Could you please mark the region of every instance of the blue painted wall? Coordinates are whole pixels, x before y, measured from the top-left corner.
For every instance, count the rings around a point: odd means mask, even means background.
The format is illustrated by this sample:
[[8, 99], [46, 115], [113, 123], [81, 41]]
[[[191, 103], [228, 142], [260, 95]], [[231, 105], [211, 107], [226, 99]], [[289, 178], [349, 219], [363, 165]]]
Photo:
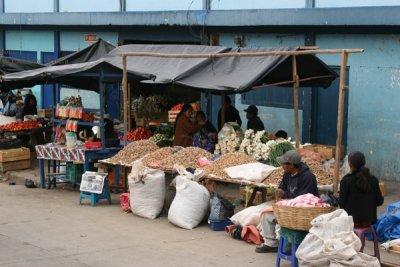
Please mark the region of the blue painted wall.
[[[288, 132], [288, 135], [294, 138], [295, 134], [294, 127], [294, 113], [293, 109], [277, 108], [261, 106], [258, 106], [259, 116], [263, 122], [267, 131], [274, 133], [279, 130], [282, 129]], [[300, 46], [304, 45], [304, 35], [282, 34], [277, 35], [269, 34], [246, 34], [245, 39], [246, 47], [267, 47], [290, 46]], [[243, 110], [249, 106], [241, 104], [241, 96], [236, 94], [235, 106], [239, 110], [241, 118], [243, 122], [242, 128], [245, 129], [247, 124], [246, 114]], [[220, 34], [220, 44], [224, 46], [233, 47], [235, 46], [234, 41], [235, 34]], [[300, 134], [302, 131], [302, 124], [303, 112], [299, 109], [299, 116]]]
[[332, 7], [352, 7], [371, 6], [396, 6], [400, 5], [400, 1], [396, 0], [315, 0], [315, 7], [319, 8]]
[[53, 12], [53, 6], [54, 0], [34, 0], [36, 1], [28, 0], [4, 0], [4, 11], [10, 13], [27, 13], [48, 12]]
[[116, 46], [118, 42], [118, 33], [116, 32], [97, 32], [93, 31], [83, 32], [62, 31], [61, 33], [60, 31], [60, 50], [63, 51], [77, 51], [86, 48], [89, 44], [85, 41], [84, 36], [86, 34], [96, 34], [98, 38], [101, 38], [106, 41]]
[[[41, 62], [41, 52], [54, 52], [54, 33], [50, 31], [5, 31], [5, 50], [29, 51], [33, 51], [37, 52], [37, 62]], [[31, 88], [38, 102], [38, 107], [41, 108], [42, 107], [41, 86], [35, 86]]]
[[267, 9], [288, 8], [305, 8], [305, 0], [283, 0], [277, 1], [255, 0], [248, 0], [244, 2], [243, 0], [220, 0], [216, 1], [211, 1], [211, 9], [218, 10], [222, 10], [245, 9]]
[[178, 0], [180, 1], [174, 0], [145, 0], [147, 1], [139, 0], [126, 0], [126, 11], [153, 11], [176, 10], [201, 10], [203, 7], [203, 0]]
[[[400, 164], [397, 149], [400, 145], [400, 123], [399, 119], [400, 109], [399, 101], [400, 97], [400, 48], [399, 41], [400, 35], [317, 35], [317, 44], [321, 49], [332, 48], [362, 48], [366, 50], [363, 54], [351, 54], [349, 58], [350, 73], [349, 77], [349, 107], [348, 130], [348, 151], [359, 150], [366, 154], [368, 164], [377, 176], [399, 180]], [[340, 55], [322, 55], [319, 57], [329, 64], [340, 65]]]
[[116, 12], [120, 10], [120, 0], [65, 0], [59, 0], [59, 11], [62, 12]]

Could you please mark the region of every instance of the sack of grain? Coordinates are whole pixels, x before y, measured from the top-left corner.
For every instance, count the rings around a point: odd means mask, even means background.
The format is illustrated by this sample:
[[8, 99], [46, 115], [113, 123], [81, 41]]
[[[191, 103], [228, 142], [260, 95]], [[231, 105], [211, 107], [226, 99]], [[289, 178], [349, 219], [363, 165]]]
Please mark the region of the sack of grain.
[[132, 213], [139, 216], [150, 219], [155, 219], [161, 212], [164, 204], [165, 192], [165, 173], [162, 171], [145, 167], [140, 161], [136, 161], [133, 165], [131, 173], [128, 178], [129, 179], [130, 201]]

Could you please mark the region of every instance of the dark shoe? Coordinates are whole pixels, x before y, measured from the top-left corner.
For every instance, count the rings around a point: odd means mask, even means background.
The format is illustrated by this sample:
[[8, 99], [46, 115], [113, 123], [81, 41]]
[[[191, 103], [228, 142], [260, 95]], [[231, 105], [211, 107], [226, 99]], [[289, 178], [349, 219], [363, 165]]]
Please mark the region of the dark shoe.
[[278, 247], [271, 247], [265, 244], [263, 244], [261, 245], [257, 247], [256, 246], [255, 252], [258, 253], [265, 253], [276, 252], [278, 251]]
[[25, 184], [26, 187], [29, 188], [34, 188], [38, 187], [34, 184], [34, 181], [30, 179], [26, 179]]

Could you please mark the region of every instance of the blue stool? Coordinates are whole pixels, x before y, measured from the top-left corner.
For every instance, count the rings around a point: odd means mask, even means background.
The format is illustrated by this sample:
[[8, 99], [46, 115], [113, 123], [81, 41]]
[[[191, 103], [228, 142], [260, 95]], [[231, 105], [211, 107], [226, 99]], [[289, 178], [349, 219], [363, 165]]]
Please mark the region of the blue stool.
[[294, 267], [298, 267], [298, 261], [295, 254], [299, 245], [300, 244], [296, 244], [292, 243], [291, 246], [291, 252], [289, 253], [285, 253], [285, 247], [288, 242], [289, 241], [285, 238], [281, 236], [279, 242], [276, 262], [276, 266], [279, 267], [280, 267], [280, 260], [282, 259], [286, 260], [291, 261], [291, 266]]
[[79, 203], [81, 206], [82, 199], [87, 198], [91, 199], [90, 200], [91, 206], [95, 206], [98, 201], [102, 199], [108, 199], [109, 206], [110, 204], [111, 206], [111, 201], [110, 190], [108, 181], [108, 177], [104, 179], [104, 184], [102, 193], [101, 194], [97, 194], [89, 192], [80, 192], [80, 198]]

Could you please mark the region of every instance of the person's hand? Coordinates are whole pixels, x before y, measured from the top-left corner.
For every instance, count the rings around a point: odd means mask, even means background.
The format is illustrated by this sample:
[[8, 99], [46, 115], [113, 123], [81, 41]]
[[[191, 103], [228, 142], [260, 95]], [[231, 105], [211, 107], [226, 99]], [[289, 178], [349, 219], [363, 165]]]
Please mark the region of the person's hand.
[[278, 200], [283, 198], [284, 194], [284, 191], [283, 190], [278, 188], [277, 190], [276, 188], [275, 195], [276, 199], [278, 199]]

